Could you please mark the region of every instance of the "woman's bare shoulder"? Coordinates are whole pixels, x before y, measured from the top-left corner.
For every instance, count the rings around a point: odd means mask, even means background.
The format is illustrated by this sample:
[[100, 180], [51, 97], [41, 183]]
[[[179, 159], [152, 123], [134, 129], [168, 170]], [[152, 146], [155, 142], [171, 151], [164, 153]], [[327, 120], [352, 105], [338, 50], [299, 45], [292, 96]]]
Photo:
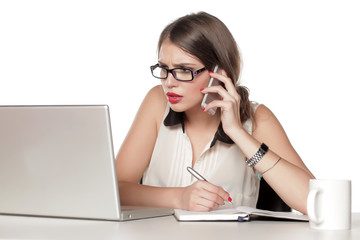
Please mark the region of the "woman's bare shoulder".
[[122, 144], [117, 156], [117, 171], [119, 180], [135, 183], [139, 181], [150, 161], [152, 152], [156, 141], [158, 131], [162, 121], [166, 106], [166, 99], [162, 91], [161, 86], [155, 86], [146, 95], [139, 109], [128, 133]]
[[259, 105], [256, 110], [254, 114], [254, 119], [256, 123], [258, 123], [269, 120], [275, 116], [271, 110], [266, 106], [263, 104], [259, 104]]
[[161, 121], [162, 121], [165, 110], [167, 105], [167, 101], [165, 96], [161, 85], [158, 85], [150, 89], [142, 103], [138, 114], [143, 115], [147, 115], [145, 116], [149, 119], [155, 120], [158, 126], [157, 125], [158, 128]]
[[284, 134], [284, 131], [280, 123], [274, 114], [269, 108], [262, 104], [260, 105], [259, 105], [254, 114], [254, 122], [255, 122], [253, 134], [259, 136], [266, 134], [266, 132], [271, 132], [273, 133], [277, 131], [281, 132], [281, 134]]
[[157, 85], [149, 90], [147, 95], [145, 99], [150, 98], [148, 99], [157, 102], [158, 104], [166, 106], [166, 99], [161, 85]]

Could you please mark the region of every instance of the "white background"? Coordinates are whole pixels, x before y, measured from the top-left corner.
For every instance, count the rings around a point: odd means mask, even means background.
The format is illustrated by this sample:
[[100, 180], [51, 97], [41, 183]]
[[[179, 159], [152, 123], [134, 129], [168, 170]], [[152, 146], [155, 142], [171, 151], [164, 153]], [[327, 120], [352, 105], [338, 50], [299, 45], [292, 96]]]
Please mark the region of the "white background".
[[149, 66], [157, 62], [156, 49], [158, 37], [162, 29], [173, 20], [191, 12], [206, 11], [220, 18], [232, 32], [242, 52], [244, 63], [241, 83], [249, 88], [251, 99], [267, 105], [280, 120], [294, 146], [310, 170], [319, 178], [340, 178], [351, 179], [353, 184], [353, 211], [360, 211], [359, 135], [360, 131], [359, 97], [360, 65], [360, 8], [356, 0], [320, 1], [312, 0], [292, 1], [281, 0], [217, 1], [186, 1], [143, 1], [67, 0], [31, 1], [1, 0], [0, 5], [0, 105], [17, 104], [109, 104], [111, 111], [115, 152], [119, 148], [147, 91], [159, 82], [151, 76]]

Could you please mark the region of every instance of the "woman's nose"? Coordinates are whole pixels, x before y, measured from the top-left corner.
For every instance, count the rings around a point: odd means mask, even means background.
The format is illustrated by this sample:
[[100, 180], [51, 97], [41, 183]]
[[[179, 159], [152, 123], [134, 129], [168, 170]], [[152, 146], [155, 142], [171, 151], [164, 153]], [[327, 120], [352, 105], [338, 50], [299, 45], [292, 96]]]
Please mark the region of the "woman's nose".
[[169, 73], [166, 79], [163, 80], [165, 85], [167, 88], [171, 88], [175, 86], [177, 86], [178, 82], [171, 73]]

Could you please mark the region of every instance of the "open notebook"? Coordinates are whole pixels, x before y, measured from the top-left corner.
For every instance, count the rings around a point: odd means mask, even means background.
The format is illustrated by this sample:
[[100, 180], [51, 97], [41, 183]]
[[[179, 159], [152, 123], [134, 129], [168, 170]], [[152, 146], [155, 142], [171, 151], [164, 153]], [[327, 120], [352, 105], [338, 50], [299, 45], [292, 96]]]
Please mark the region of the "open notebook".
[[229, 208], [216, 210], [208, 212], [197, 212], [175, 209], [175, 216], [178, 221], [241, 221], [248, 221], [258, 219], [288, 220], [303, 221], [308, 221], [308, 216], [295, 213], [291, 212], [278, 212], [263, 210], [258, 209], [244, 206], [240, 206], [236, 208]]

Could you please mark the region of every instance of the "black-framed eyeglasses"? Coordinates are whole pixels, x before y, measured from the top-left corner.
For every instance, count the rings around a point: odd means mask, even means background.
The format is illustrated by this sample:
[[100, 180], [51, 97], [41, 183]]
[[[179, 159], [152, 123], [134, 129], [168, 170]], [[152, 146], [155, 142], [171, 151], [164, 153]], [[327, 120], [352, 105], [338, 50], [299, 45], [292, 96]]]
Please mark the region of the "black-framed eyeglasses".
[[155, 78], [162, 79], [166, 79], [168, 76], [169, 71], [177, 81], [192, 81], [196, 75], [206, 70], [206, 68], [204, 67], [196, 71], [191, 70], [193, 69], [187, 68], [177, 68], [169, 69], [158, 64], [157, 64], [150, 67], [152, 74]]

